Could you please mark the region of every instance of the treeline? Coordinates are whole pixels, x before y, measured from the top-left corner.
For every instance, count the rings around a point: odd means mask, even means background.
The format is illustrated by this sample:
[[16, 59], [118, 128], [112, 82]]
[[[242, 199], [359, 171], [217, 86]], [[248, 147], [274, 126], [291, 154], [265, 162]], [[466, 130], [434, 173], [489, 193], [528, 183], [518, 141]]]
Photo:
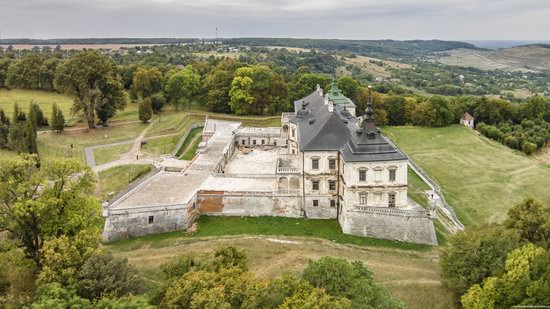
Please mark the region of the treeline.
[[385, 288], [375, 282], [371, 272], [360, 262], [349, 262], [343, 259], [326, 257], [310, 262], [301, 274], [282, 273], [277, 278], [259, 278], [248, 270], [248, 259], [243, 251], [231, 247], [221, 248], [211, 253], [189, 253], [177, 256], [161, 265], [155, 280], [147, 280], [124, 258], [114, 256], [101, 243], [101, 234], [97, 227], [102, 221], [100, 204], [92, 195], [95, 178], [90, 168], [75, 160], [38, 160], [37, 156], [26, 155], [11, 159], [0, 158], [0, 198], [3, 202], [0, 206], [0, 228], [3, 232], [0, 242], [0, 308], [150, 308], [384, 308], [402, 308], [404, 304], [395, 300]]
[[489, 99], [485, 98], [480, 99], [480, 104], [474, 111], [474, 115], [478, 115], [480, 121], [476, 127], [478, 131], [485, 136], [500, 142], [510, 148], [520, 150], [529, 155], [539, 149], [543, 148], [550, 140], [550, 100], [540, 97], [533, 97], [521, 104], [514, 104], [504, 100]]
[[505, 221], [501, 224], [495, 224], [469, 228], [450, 237], [447, 246], [442, 248], [440, 259], [441, 275], [443, 284], [455, 292], [465, 309], [476, 308], [498, 308], [533, 307], [550, 304], [550, 205], [540, 203], [532, 199], [527, 199], [511, 208]]
[[18, 153], [25, 153], [38, 154], [38, 150], [36, 141], [38, 128], [51, 125], [51, 129], [58, 132], [63, 130], [65, 125], [65, 120], [62, 112], [55, 103], [52, 107], [52, 116], [51, 123], [44, 115], [39, 105], [31, 101], [27, 115], [22, 112], [18, 104], [14, 104], [12, 119], [8, 118], [4, 110], [0, 107], [0, 149], [8, 149]]
[[479, 49], [475, 45], [468, 43], [456, 41], [428, 40], [409, 40], [405, 41], [387, 40], [349, 40], [327, 39], [304, 39], [282, 38], [235, 38], [231, 39], [221, 39], [222, 43], [229, 44], [256, 46], [282, 46], [313, 49], [318, 49], [333, 52], [345, 52], [371, 56], [385, 59], [390, 58], [397, 59], [412, 60], [438, 52], [460, 48], [475, 49]]

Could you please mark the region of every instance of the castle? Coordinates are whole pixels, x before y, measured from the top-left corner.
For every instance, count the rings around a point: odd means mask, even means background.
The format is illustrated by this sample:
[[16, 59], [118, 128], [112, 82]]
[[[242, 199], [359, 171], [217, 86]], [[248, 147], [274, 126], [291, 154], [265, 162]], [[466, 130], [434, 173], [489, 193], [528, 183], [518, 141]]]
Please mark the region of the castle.
[[363, 116], [357, 118], [355, 103], [342, 94], [334, 82], [331, 89], [326, 95], [321, 88], [294, 103], [294, 113], [282, 113], [280, 128], [260, 128], [244, 127], [240, 123], [206, 119], [197, 155], [184, 170], [158, 169], [154, 174], [142, 180], [104, 208], [105, 223], [104, 236], [107, 240], [185, 229], [200, 215], [255, 216], [277, 216], [336, 219], [340, 222], [343, 233], [423, 244], [437, 245], [433, 222], [434, 214], [407, 198], [408, 159], [375, 125], [374, 113], [370, 98]]

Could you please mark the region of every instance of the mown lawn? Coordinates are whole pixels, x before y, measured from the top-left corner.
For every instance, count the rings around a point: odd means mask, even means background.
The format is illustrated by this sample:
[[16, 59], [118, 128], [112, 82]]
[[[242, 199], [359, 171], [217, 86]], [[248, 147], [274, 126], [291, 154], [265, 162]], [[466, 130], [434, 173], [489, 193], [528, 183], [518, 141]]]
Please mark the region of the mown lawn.
[[190, 146], [179, 158], [182, 160], [191, 160], [196, 156], [197, 152], [198, 145], [200, 144], [201, 140], [201, 138], [196, 136], [198, 138], [195, 138]]
[[181, 137], [180, 135], [173, 135], [169, 136], [154, 138], [147, 139], [147, 144], [142, 146], [141, 151], [146, 154], [152, 155], [153, 156], [157, 156], [165, 154], [169, 154], [173, 151]]
[[533, 197], [545, 202], [550, 202], [550, 168], [543, 164], [507, 147], [478, 135], [475, 131], [458, 125], [439, 128], [405, 127], [386, 127], [382, 130], [436, 181], [440, 184], [449, 203], [455, 210], [461, 221], [466, 224], [477, 224], [503, 221], [509, 208], [527, 197]]
[[428, 199], [424, 191], [431, 189], [411, 168], [408, 168], [408, 190], [407, 195], [414, 201], [424, 208], [428, 208]]
[[118, 166], [102, 171], [98, 173], [99, 184], [102, 200], [107, 200], [114, 195], [124, 189], [133, 181], [151, 171], [153, 167], [152, 165], [144, 165], [132, 164], [130, 165], [124, 165]]
[[[131, 123], [118, 126], [113, 126], [102, 129], [66, 131], [59, 133], [49, 132], [39, 135], [37, 139], [38, 148], [40, 156], [61, 158], [64, 157], [70, 157], [75, 158], [84, 162], [84, 148], [87, 146], [111, 143], [130, 140], [136, 137], [146, 126], [139, 122], [135, 123]], [[73, 146], [71, 149], [71, 143]]]
[[69, 125], [74, 125], [77, 119], [76, 117], [71, 114], [71, 110], [73, 103], [73, 99], [63, 94], [59, 94], [55, 92], [51, 92], [34, 90], [12, 89], [13, 90], [0, 89], [0, 107], [5, 110], [6, 115], [12, 118], [14, 104], [17, 103], [25, 113], [27, 113], [30, 102], [33, 101], [40, 106], [45, 116], [49, 119], [51, 119], [51, 115], [52, 107], [55, 102], [60, 109], [61, 109], [64, 115], [65, 119]]
[[130, 151], [131, 147], [132, 147], [132, 143], [125, 143], [127, 144], [115, 145], [117, 146], [103, 147], [94, 149], [94, 156], [96, 165], [100, 165], [117, 160], [121, 154]]
[[122, 251], [133, 250], [144, 246], [161, 247], [173, 245], [183, 239], [218, 236], [237, 235], [270, 235], [293, 236], [303, 236], [320, 238], [343, 244], [350, 244], [362, 246], [370, 246], [394, 248], [412, 250], [428, 250], [433, 247], [428, 246], [388, 240], [369, 238], [343, 234], [337, 221], [332, 219], [303, 219], [279, 217], [234, 217], [202, 216], [196, 220], [200, 229], [192, 236], [182, 231], [152, 235], [123, 240], [111, 243], [109, 247], [116, 251]]

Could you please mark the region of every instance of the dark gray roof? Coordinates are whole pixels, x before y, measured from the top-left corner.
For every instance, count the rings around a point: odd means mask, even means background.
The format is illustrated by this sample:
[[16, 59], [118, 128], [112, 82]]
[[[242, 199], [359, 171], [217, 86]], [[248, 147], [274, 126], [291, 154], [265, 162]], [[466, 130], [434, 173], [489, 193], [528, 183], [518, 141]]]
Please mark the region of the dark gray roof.
[[334, 105], [334, 112], [329, 112], [327, 107], [324, 102], [324, 98], [319, 93], [316, 91], [304, 98], [294, 102], [295, 112], [296, 116], [292, 117], [289, 121], [296, 124], [298, 128], [298, 135], [299, 147], [301, 151], [339, 151], [345, 160], [351, 162], [404, 160], [408, 158], [387, 138], [380, 133], [379, 130], [374, 130], [369, 138], [357, 124], [363, 118], [350, 115], [349, 111], [344, 111], [340, 106]]

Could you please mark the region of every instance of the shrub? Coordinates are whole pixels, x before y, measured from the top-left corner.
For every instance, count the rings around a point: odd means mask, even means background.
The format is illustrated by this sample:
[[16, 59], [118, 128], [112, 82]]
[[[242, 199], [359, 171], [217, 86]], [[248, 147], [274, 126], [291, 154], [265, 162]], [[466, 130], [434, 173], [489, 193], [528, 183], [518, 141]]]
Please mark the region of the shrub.
[[528, 141], [525, 141], [522, 145], [522, 150], [525, 154], [529, 155], [533, 153], [537, 149], [537, 145]]

